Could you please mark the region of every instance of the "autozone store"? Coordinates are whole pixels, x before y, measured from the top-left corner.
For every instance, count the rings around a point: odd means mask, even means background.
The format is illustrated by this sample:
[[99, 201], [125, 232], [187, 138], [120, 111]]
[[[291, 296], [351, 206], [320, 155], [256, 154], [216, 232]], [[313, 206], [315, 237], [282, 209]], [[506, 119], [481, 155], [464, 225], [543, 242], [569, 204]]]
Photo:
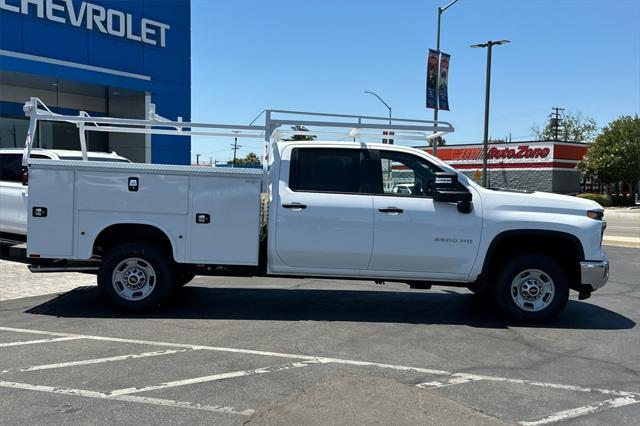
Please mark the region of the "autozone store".
[[[582, 175], [576, 168], [578, 161], [582, 159], [588, 150], [588, 145], [581, 143], [546, 141], [532, 141], [528, 142], [494, 143], [489, 145], [488, 154], [488, 182], [490, 187], [495, 187], [552, 192], [566, 194], [574, 194], [581, 191]], [[437, 156], [476, 181], [481, 180], [481, 176], [483, 164], [483, 144], [469, 144], [465, 145], [446, 146], [438, 147]], [[427, 152], [431, 152], [431, 148], [424, 148]]]

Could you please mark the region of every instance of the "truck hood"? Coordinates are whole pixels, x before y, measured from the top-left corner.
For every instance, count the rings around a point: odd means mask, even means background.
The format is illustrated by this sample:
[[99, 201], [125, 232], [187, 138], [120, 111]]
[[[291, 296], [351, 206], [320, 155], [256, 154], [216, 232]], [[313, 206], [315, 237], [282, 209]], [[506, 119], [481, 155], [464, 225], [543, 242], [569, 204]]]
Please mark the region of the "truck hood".
[[594, 201], [571, 196], [543, 192], [523, 193], [505, 191], [485, 190], [482, 191], [483, 201], [487, 200], [491, 200], [489, 203], [502, 210], [553, 213], [572, 214], [584, 216], [586, 211], [591, 210], [598, 210], [602, 211], [604, 208]]

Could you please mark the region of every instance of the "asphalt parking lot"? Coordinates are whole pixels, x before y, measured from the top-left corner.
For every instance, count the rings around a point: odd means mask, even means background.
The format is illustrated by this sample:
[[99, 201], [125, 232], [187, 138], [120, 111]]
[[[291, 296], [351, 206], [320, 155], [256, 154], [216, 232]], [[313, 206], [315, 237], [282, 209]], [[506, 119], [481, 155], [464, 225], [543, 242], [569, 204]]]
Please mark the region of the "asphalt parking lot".
[[[551, 323], [533, 327], [506, 323], [464, 289], [410, 290], [402, 284], [375, 285], [369, 282], [323, 280], [218, 278], [200, 277], [183, 289], [173, 306], [160, 313], [145, 316], [116, 314], [99, 300], [92, 275], [74, 275], [69, 292], [0, 300], [0, 424], [111, 424], [115, 422], [178, 424], [391, 424], [499, 424], [503, 423], [546, 424], [562, 421], [571, 424], [636, 424], [640, 414], [640, 304], [640, 250], [608, 246], [613, 269], [609, 284], [587, 301], [578, 301], [574, 293], [565, 312]], [[29, 275], [35, 284], [42, 276]], [[1, 280], [8, 278], [6, 265]]]

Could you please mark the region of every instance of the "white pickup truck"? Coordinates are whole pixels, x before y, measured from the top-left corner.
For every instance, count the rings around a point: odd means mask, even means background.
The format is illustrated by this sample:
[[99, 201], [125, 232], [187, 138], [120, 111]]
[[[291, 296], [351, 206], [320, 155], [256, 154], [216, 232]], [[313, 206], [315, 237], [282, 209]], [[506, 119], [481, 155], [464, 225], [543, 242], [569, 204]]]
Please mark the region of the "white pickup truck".
[[[15, 148], [0, 148], [0, 234], [15, 240], [25, 240], [27, 232], [27, 218], [28, 176], [21, 168], [23, 153], [23, 149]], [[63, 150], [41, 149], [31, 149], [31, 159], [67, 160], [82, 159], [82, 152], [73, 150]], [[114, 153], [88, 152], [88, 161], [120, 162], [130, 162], [129, 160]]]
[[[99, 289], [115, 306], [133, 311], [166, 305], [175, 290], [196, 275], [303, 276], [405, 282], [412, 287], [426, 289], [434, 285], [462, 286], [491, 296], [505, 316], [525, 321], [541, 321], [559, 313], [566, 305], [570, 289], [577, 290], [583, 299], [606, 283], [610, 266], [601, 245], [604, 226], [602, 207], [593, 201], [547, 193], [517, 193], [482, 188], [443, 162], [421, 150], [396, 145], [346, 141], [321, 141], [313, 138], [322, 133], [300, 128], [321, 124], [316, 120], [299, 121], [275, 120], [268, 110], [266, 126], [241, 127], [244, 132], [256, 131], [276, 140], [272, 146], [268, 170], [48, 160], [25, 158], [30, 178], [28, 250], [33, 272], [96, 268]], [[364, 116], [354, 122], [331, 122], [330, 127], [351, 128], [349, 140], [368, 130], [394, 130], [396, 139], [424, 130], [427, 139], [433, 130], [442, 133], [449, 124], [405, 125], [364, 124]], [[170, 125], [153, 118], [135, 125], [131, 120], [103, 119], [94, 126], [160, 131]], [[174, 122], [174, 132], [200, 134], [195, 123]], [[48, 118], [33, 101], [24, 108], [33, 121]], [[288, 141], [277, 137], [279, 129], [292, 122], [297, 130]], [[393, 191], [397, 182], [413, 184], [411, 194]]]

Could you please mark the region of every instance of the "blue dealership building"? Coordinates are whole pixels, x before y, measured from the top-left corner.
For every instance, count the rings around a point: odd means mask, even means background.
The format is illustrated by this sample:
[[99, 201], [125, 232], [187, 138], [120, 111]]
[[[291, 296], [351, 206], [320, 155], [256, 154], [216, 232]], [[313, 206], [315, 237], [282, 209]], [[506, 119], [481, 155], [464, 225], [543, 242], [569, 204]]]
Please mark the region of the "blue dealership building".
[[[93, 116], [144, 118], [154, 105], [156, 113], [173, 120], [190, 121], [190, 0], [0, 0], [0, 147], [22, 147], [28, 124], [21, 107], [31, 96], [40, 97], [55, 113], [76, 114], [83, 110]], [[189, 137], [105, 133], [93, 132], [88, 135], [89, 150], [115, 152], [137, 162], [190, 164], [190, 141]], [[56, 149], [79, 149], [78, 131], [73, 124], [41, 122], [34, 146]]]

